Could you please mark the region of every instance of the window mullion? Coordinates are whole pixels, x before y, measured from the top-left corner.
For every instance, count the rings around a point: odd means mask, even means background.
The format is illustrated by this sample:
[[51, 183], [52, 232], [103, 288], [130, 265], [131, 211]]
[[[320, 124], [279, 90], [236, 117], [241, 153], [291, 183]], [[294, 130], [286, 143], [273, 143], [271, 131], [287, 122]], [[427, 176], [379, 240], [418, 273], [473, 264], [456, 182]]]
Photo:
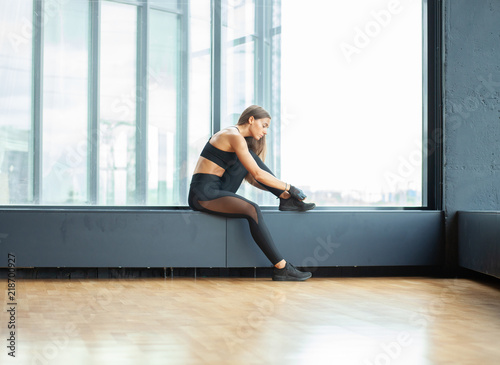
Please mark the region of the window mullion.
[[101, 6], [101, 1], [89, 1], [90, 11], [90, 41], [89, 64], [89, 85], [88, 89], [89, 95], [89, 99], [88, 148], [88, 200], [89, 204], [96, 205], [99, 199], [98, 193], [99, 179], [99, 153], [100, 131], [100, 90], [99, 86], [100, 70], [100, 31], [101, 27], [100, 20]]
[[136, 186], [135, 203], [143, 205], [147, 203], [147, 166], [148, 132], [147, 124], [148, 86], [148, 61], [149, 13], [149, 7], [146, 2], [143, 6], [138, 8], [138, 19], [137, 56], [137, 95], [136, 100], [137, 104], [136, 113]]
[[424, 14], [423, 25], [425, 38], [423, 43], [424, 49], [423, 56], [424, 73], [423, 104], [427, 103], [426, 114], [424, 114], [422, 159], [423, 163], [422, 180], [422, 206], [437, 210], [442, 209], [442, 167], [443, 161], [442, 140], [443, 122], [442, 99], [442, 6], [442, 1], [424, 1]]
[[211, 39], [212, 43], [212, 75], [211, 79], [212, 85], [212, 93], [211, 97], [212, 101], [212, 133], [219, 131], [221, 127], [221, 100], [222, 92], [221, 94], [222, 78], [222, 0], [212, 0], [212, 7], [211, 5], [212, 12], [211, 16], [212, 20], [212, 35]]
[[179, 181], [178, 188], [179, 186], [178, 196], [183, 197], [187, 196], [188, 177], [189, 173], [187, 164], [182, 162], [188, 160], [188, 132], [189, 78], [189, 53], [190, 49], [189, 42], [189, 32], [190, 28], [189, 23], [190, 18], [189, 7], [189, 2], [185, 1], [180, 1], [182, 13], [180, 23], [179, 41], [180, 47], [178, 48], [179, 54], [179, 72], [180, 76], [177, 89], [180, 96], [177, 103], [177, 114], [177, 153], [178, 175], [176, 181]]
[[[273, 22], [273, 18], [278, 15], [274, 13], [277, 7], [281, 8], [281, 0], [273, 0], [273, 6], [269, 8], [268, 20], [271, 27], [269, 34], [270, 53], [269, 58], [269, 76], [270, 106], [271, 104], [270, 112], [274, 119], [280, 122], [279, 127], [274, 130], [273, 135], [274, 169], [276, 176], [281, 177], [281, 162], [279, 157], [281, 149], [281, 125], [282, 121], [281, 114], [281, 53], [280, 42], [275, 40], [281, 33], [281, 25], [275, 28]], [[276, 60], [273, 58], [275, 57], [279, 58]]]
[[43, 116], [42, 112], [43, 100], [43, 27], [44, 16], [43, 9], [44, 3], [41, 1], [34, 0], [33, 11], [33, 38], [32, 71], [32, 139], [31, 143], [32, 147], [31, 153], [33, 174], [32, 184], [33, 204], [39, 204], [42, 200], [42, 176], [43, 138]]
[[256, 0], [254, 9], [255, 13], [255, 28], [256, 38], [254, 46], [255, 51], [254, 58], [255, 69], [254, 92], [255, 103], [264, 107], [264, 102], [265, 82], [264, 78], [265, 72], [265, 54], [264, 50], [265, 18], [265, 8], [262, 0]]

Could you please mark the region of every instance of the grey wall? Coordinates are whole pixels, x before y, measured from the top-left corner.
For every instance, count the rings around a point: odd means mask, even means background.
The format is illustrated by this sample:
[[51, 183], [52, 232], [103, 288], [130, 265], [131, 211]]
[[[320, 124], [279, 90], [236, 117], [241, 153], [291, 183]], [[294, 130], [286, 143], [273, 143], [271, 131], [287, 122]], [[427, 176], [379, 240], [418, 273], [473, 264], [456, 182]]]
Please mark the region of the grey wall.
[[460, 266], [486, 274], [500, 278], [500, 212], [469, 211], [465, 212], [462, 211], [458, 213], [459, 253], [459, 262]]
[[[17, 267], [197, 267], [269, 267], [270, 264], [251, 237], [247, 222], [241, 219], [228, 219], [188, 210], [156, 210], [99, 208], [83, 210], [73, 208], [59, 209], [43, 209], [25, 208], [0, 210], [0, 257], [4, 258], [0, 263], [0, 267], [6, 267], [8, 253], [15, 254]], [[276, 209], [262, 211], [277, 247], [286, 259], [298, 265], [311, 267], [348, 266], [435, 266], [440, 265], [442, 254], [443, 219], [441, 211], [335, 211], [317, 210], [305, 213], [281, 212]]]
[[500, 35], [500, 0], [444, 0], [444, 7], [444, 145], [444, 189], [443, 193], [446, 224], [446, 261], [448, 268], [453, 268], [458, 261], [457, 236], [457, 210], [500, 210]]

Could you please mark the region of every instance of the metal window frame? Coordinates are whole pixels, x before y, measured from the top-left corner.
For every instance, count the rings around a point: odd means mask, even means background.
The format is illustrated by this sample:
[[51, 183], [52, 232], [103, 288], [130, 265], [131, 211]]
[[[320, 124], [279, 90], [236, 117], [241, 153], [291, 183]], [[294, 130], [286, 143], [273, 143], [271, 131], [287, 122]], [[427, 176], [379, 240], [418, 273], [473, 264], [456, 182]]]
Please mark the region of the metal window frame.
[[177, 167], [175, 171], [174, 181], [178, 181], [176, 193], [178, 197], [187, 197], [188, 193], [187, 189], [189, 176], [187, 160], [188, 158], [188, 140], [189, 104], [189, 53], [190, 46], [189, 42], [190, 34], [190, 24], [189, 9], [190, 5], [188, 1], [179, 1], [180, 13], [178, 16], [180, 20], [178, 25], [180, 28], [178, 44], [180, 45], [179, 60], [178, 65], [180, 77], [178, 78], [177, 89], [180, 96], [177, 99], [177, 120], [176, 133], [177, 137], [176, 160]]
[[424, 31], [424, 63], [425, 70], [424, 75], [424, 103], [428, 107], [424, 116], [423, 131], [423, 159], [425, 167], [423, 171], [423, 188], [426, 192], [426, 200], [422, 201], [423, 209], [442, 210], [443, 204], [443, 142], [443, 81], [442, 73], [443, 61], [443, 39], [443, 0], [423, 0], [423, 4], [426, 9], [423, 25]]
[[[277, 176], [281, 176], [281, 161], [279, 157], [281, 149], [281, 127], [282, 129], [281, 120], [281, 95], [280, 90], [274, 90], [272, 82], [273, 78], [277, 78], [280, 85], [281, 83], [281, 13], [280, 15], [280, 21], [278, 26], [274, 27], [273, 21], [274, 11], [274, 6], [276, 3], [281, 10], [281, 0], [273, 0], [273, 4], [269, 20], [271, 25], [273, 26], [270, 30], [269, 38], [270, 46], [270, 83], [270, 100], [273, 100], [269, 109], [274, 119], [280, 122], [278, 127], [274, 129], [279, 129], [279, 132], [273, 134], [273, 146], [272, 146], [274, 154], [274, 171]], [[273, 57], [274, 52], [277, 48], [279, 56], [278, 70], [273, 70], [273, 65], [275, 61]], [[280, 42], [275, 42], [275, 37], [279, 35], [280, 39]], [[275, 107], [276, 105], [280, 107]]]
[[89, 1], [89, 25], [90, 29], [89, 60], [88, 109], [88, 173], [87, 177], [88, 181], [88, 196], [87, 200], [90, 205], [98, 205], [99, 199], [99, 160], [100, 126], [100, 44], [101, 26], [100, 22], [101, 14], [101, 1]]
[[[272, 82], [272, 63], [271, 59], [272, 55], [271, 44], [272, 31], [270, 25], [272, 25], [272, 6], [266, 6], [266, 0], [255, 0], [255, 56], [254, 65], [255, 73], [255, 94], [256, 104], [261, 106], [272, 114], [271, 108]], [[276, 153], [280, 146], [276, 146], [276, 141], [279, 140], [280, 129], [274, 127], [271, 139], [267, 141], [267, 156], [266, 163], [276, 174], [277, 158]]]
[[221, 126], [221, 118], [222, 76], [222, 0], [211, 0], [211, 17], [212, 21], [211, 36], [211, 86], [211, 104], [212, 108], [211, 123], [211, 130], [212, 134], [220, 130]]
[[135, 204], [142, 205], [146, 205], [148, 197], [147, 187], [148, 163], [148, 83], [149, 45], [149, 9], [148, 2], [144, 0], [143, 4], [138, 6], [137, 19], [137, 43], [136, 47], [137, 53], [136, 57], [137, 61], [136, 80], [136, 131], [135, 135], [136, 139], [135, 149], [136, 153], [135, 162], [136, 160], [135, 182], [136, 186], [134, 200]]
[[31, 186], [31, 191], [33, 204], [39, 204], [42, 200], [42, 187], [43, 180], [42, 169], [43, 155], [42, 151], [43, 143], [43, 66], [44, 14], [43, 10], [44, 4], [44, 0], [33, 0], [33, 27], [32, 60], [32, 130], [30, 147], [31, 145], [30, 157], [32, 164], [31, 169], [32, 173]]

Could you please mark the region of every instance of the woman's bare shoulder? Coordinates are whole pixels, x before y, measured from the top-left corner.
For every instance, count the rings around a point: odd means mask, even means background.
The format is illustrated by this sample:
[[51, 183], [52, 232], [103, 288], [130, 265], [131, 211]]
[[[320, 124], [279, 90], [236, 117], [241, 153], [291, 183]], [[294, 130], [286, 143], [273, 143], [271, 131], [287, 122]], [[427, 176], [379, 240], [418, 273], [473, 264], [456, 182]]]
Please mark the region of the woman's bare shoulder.
[[210, 143], [219, 148], [225, 150], [234, 149], [238, 145], [245, 141], [243, 136], [239, 132], [236, 128], [232, 127], [227, 127], [214, 134], [211, 139]]

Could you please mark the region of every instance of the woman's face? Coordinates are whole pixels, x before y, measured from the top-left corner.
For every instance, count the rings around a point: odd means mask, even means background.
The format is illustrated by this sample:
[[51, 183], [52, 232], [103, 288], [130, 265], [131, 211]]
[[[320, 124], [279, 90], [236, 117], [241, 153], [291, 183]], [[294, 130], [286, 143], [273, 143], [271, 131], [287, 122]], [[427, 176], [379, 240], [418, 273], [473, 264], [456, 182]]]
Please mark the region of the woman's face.
[[254, 119], [251, 117], [251, 121], [253, 119], [253, 122], [250, 129], [253, 137], [258, 140], [260, 140], [263, 136], [267, 135], [267, 131], [270, 125], [271, 118]]

